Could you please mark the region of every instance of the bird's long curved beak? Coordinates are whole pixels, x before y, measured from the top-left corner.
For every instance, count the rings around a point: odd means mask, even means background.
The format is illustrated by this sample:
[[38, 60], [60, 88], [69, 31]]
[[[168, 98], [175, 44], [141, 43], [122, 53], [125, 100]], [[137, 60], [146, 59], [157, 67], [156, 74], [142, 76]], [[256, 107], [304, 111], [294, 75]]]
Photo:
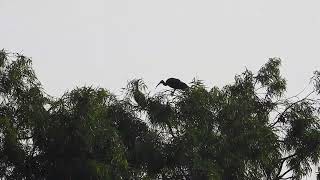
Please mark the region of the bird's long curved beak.
[[161, 83], [160, 81], [156, 87], [157, 88]]

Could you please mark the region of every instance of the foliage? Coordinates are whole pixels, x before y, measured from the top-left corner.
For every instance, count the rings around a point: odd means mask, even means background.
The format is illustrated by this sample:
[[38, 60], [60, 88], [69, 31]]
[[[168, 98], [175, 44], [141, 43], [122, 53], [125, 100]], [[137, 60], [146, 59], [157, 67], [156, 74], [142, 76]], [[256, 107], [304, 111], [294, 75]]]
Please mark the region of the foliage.
[[23, 55], [8, 53], [2, 49], [0, 56], [0, 177], [6, 179], [209, 179], [217, 180], [244, 179], [282, 179], [287, 178], [298, 179], [311, 172], [311, 166], [319, 161], [320, 149], [319, 103], [317, 96], [320, 91], [320, 73], [316, 71], [313, 78], [314, 88], [307, 96], [300, 98], [285, 98], [286, 81], [281, 77], [279, 67], [281, 63], [280, 59], [272, 58], [256, 73], [247, 70], [235, 77], [235, 82], [222, 88], [214, 87], [208, 90], [201, 81], [194, 80], [189, 90], [177, 92], [173, 95], [165, 91], [152, 95], [147, 92], [147, 88], [141, 79], [132, 80], [125, 89], [125, 97], [120, 99], [105, 89], [88, 87], [76, 88], [59, 98], [52, 98], [44, 92], [31, 66], [31, 60]]

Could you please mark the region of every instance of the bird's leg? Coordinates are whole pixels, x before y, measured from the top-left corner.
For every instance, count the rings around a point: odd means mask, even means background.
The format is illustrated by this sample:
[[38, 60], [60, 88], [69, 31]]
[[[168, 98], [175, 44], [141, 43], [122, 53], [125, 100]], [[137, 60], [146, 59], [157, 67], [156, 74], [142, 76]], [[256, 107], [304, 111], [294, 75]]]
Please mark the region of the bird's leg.
[[174, 95], [174, 93], [176, 89], [174, 89], [171, 94], [172, 95]]

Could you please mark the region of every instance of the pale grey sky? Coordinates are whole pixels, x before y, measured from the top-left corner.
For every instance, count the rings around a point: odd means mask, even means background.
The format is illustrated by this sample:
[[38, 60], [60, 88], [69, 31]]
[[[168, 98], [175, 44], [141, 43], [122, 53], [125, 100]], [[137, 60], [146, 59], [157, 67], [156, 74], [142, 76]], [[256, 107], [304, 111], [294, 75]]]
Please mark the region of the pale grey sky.
[[160, 80], [170, 77], [176, 77], [186, 82], [190, 82], [194, 76], [203, 80], [209, 87], [216, 85], [220, 87], [233, 81], [234, 75], [243, 71], [246, 67], [252, 70], [256, 70], [267, 61], [269, 57], [280, 57], [283, 61], [282, 72], [288, 81], [289, 94], [295, 94], [305, 87], [314, 70], [320, 70], [320, 0], [231, 0], [83, 0], [57, 0], [53, 1], [43, 0], [0, 0], [0, 49], [4, 48], [13, 52], [21, 52], [28, 56], [32, 57], [35, 69], [48, 94], [58, 96], [67, 90], [71, 90], [76, 86], [93, 85], [107, 88], [113, 92], [117, 93], [126, 85], [127, 81], [136, 78], [143, 78], [151, 90], [155, 92], [154, 87]]

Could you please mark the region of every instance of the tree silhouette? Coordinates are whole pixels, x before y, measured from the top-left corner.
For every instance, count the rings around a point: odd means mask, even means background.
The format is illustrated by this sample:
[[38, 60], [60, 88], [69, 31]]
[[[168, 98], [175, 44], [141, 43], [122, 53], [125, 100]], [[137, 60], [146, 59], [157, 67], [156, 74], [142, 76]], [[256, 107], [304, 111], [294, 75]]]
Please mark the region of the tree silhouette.
[[51, 97], [44, 92], [31, 66], [31, 60], [23, 55], [9, 53], [2, 49], [0, 56], [0, 178], [9, 179], [151, 179], [219, 179], [223, 180], [238, 179], [299, 179], [311, 172], [311, 166], [319, 161], [320, 145], [319, 106], [318, 94], [320, 93], [320, 73], [316, 71], [312, 80], [314, 87], [305, 97], [285, 98], [286, 82], [280, 74], [279, 67], [281, 63], [280, 59], [272, 58], [256, 73], [248, 70], [235, 77], [235, 82], [222, 88], [214, 87], [209, 89], [200, 81], [194, 80], [188, 90], [173, 94], [164, 91], [151, 95], [141, 79], [132, 80], [124, 90], [125, 97], [119, 98], [103, 88], [83, 87], [75, 89], [58, 98]]

